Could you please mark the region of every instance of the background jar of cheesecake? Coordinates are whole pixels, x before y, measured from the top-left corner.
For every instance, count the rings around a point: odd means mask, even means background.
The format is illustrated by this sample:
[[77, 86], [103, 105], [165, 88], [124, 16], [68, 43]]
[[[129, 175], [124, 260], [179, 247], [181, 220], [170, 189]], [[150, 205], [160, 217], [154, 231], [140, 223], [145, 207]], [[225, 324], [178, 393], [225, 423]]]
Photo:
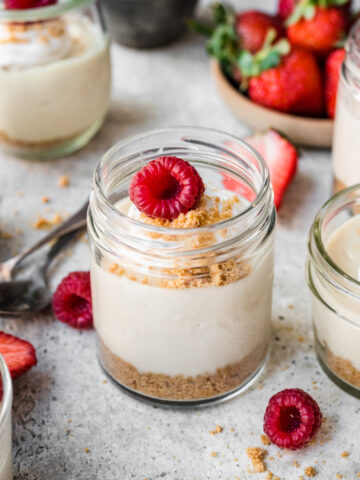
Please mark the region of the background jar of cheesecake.
[[[91, 249], [91, 269], [93, 310], [101, 365], [117, 384], [128, 392], [145, 400], [181, 405], [205, 404], [224, 399], [241, 391], [258, 375], [265, 361], [268, 348], [271, 317], [273, 273], [273, 232], [276, 218], [268, 171], [261, 157], [250, 147], [236, 138], [221, 132], [198, 128], [180, 127], [154, 131], [124, 140], [107, 152], [96, 168], [90, 202], [88, 225]], [[162, 155], [174, 155], [190, 162], [197, 170], [207, 186], [211, 185], [220, 197], [230, 195], [239, 202], [240, 208], [234, 216], [218, 223], [196, 228], [171, 228], [145, 223], [127, 215], [129, 205], [128, 190], [131, 177], [148, 162]]]
[[0, 97], [0, 148], [12, 154], [24, 157], [38, 159], [48, 159], [68, 154], [84, 146], [102, 125], [108, 107], [110, 91], [110, 72], [109, 41], [102, 18], [99, 3], [94, 0], [66, 0], [56, 5], [26, 10], [0, 10], [0, 91], [4, 93]]
[[333, 381], [347, 391], [360, 397], [360, 213], [360, 184], [341, 191], [330, 199], [320, 210], [316, 217], [310, 232], [308, 246], [309, 251], [307, 263], [307, 279], [312, 295], [312, 314], [315, 336], [316, 349], [319, 361], [325, 371]]
[[12, 383], [8, 369], [2, 356], [0, 354], [0, 480], [10, 480], [13, 478], [12, 471], [12, 458], [11, 454], [12, 444], [11, 416], [12, 400]]
[[360, 144], [360, 32], [360, 18], [352, 28], [346, 44], [346, 55], [345, 60], [341, 69], [335, 119], [333, 147], [333, 155], [334, 189], [335, 192], [360, 182], [360, 164], [359, 160]]

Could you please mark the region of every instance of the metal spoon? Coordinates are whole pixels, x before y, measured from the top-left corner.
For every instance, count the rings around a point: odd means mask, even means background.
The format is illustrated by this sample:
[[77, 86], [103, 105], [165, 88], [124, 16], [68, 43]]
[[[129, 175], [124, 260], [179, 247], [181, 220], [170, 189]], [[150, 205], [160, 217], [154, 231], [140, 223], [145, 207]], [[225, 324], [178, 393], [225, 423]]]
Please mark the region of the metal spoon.
[[16, 269], [25, 258], [32, 253], [52, 240], [57, 238], [66, 233], [76, 230], [81, 227], [84, 227], [86, 223], [86, 218], [88, 206], [88, 200], [77, 212], [35, 244], [14, 257], [9, 259], [4, 262], [0, 263], [0, 280], [11, 280]]
[[29, 279], [4, 281], [0, 283], [0, 314], [16, 315], [20, 315], [25, 313], [36, 312], [40, 311], [50, 304], [52, 298], [52, 294], [48, 287], [46, 277], [46, 272], [53, 259], [67, 246], [71, 243], [84, 228], [84, 227], [75, 230], [60, 237], [47, 253], [42, 263], [34, 269]]

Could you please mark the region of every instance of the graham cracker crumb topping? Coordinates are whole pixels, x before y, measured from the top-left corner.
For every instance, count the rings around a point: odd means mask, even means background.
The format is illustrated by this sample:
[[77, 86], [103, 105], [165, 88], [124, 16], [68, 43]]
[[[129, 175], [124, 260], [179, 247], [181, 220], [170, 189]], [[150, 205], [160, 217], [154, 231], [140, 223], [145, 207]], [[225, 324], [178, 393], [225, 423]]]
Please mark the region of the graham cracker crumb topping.
[[216, 425], [215, 429], [214, 430], [210, 430], [209, 433], [213, 435], [215, 435], [222, 432], [223, 431], [223, 427], [219, 426], [221, 425]]
[[[221, 200], [217, 197], [213, 198], [207, 195], [203, 195], [199, 202], [199, 206], [195, 209], [190, 211], [185, 214], [180, 214], [175, 220], [167, 220], [159, 218], [153, 218], [149, 217], [144, 214], [141, 214], [140, 220], [148, 224], [165, 227], [174, 228], [197, 228], [212, 225], [228, 219], [233, 216], [233, 206], [240, 201], [238, 197], [234, 195], [231, 199]], [[215, 204], [209, 207], [208, 204], [212, 202], [215, 199]]]
[[63, 175], [59, 177], [58, 182], [58, 186], [62, 188], [65, 188], [69, 186], [70, 184], [70, 180], [68, 176], [67, 175]]
[[266, 466], [264, 460], [267, 454], [267, 450], [257, 447], [249, 447], [246, 451], [247, 455], [250, 460], [252, 464], [253, 470], [251, 473], [261, 473], [266, 472]]
[[269, 438], [265, 435], [263, 435], [265, 434], [261, 435], [260, 439], [261, 439], [262, 444], [267, 446], [271, 444], [271, 442]]
[[310, 466], [305, 468], [304, 472], [307, 477], [314, 477], [316, 474], [317, 473], [314, 467]]

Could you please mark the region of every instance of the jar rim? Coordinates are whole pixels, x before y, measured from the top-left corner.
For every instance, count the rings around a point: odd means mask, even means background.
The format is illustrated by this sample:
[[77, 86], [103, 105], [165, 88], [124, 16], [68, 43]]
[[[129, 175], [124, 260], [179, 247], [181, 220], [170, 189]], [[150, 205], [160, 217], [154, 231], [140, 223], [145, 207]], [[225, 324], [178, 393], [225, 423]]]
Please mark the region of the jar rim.
[[12, 381], [10, 375], [9, 370], [4, 359], [0, 353], [0, 379], [2, 380], [3, 388], [3, 395], [2, 404], [0, 410], [0, 428], [8, 411], [11, 407], [12, 393]]
[[[267, 194], [269, 188], [271, 188], [269, 171], [267, 166], [261, 155], [251, 146], [243, 140], [235, 136], [217, 129], [195, 126], [184, 125], [150, 130], [146, 132], [129, 136], [117, 143], [106, 152], [96, 166], [93, 178], [93, 184], [97, 186], [97, 191], [100, 195], [101, 199], [114, 215], [118, 218], [124, 219], [135, 227], [140, 227], [145, 230], [154, 233], [179, 234], [179, 228], [159, 226], [145, 223], [131, 217], [121, 212], [108, 200], [101, 183], [101, 173], [106, 162], [123, 146], [134, 141], [150, 137], [157, 134], [174, 133], [190, 129], [195, 132], [206, 132], [223, 135], [236, 142], [246, 149], [250, 154], [254, 155], [260, 167], [261, 184], [255, 198], [248, 206], [232, 217], [210, 225], [193, 228], [184, 228], [180, 230], [187, 234], [198, 232], [199, 229], [211, 231], [231, 226], [240, 219], [259, 209], [263, 202]], [[223, 149], [224, 153], [227, 150]]]
[[57, 4], [48, 6], [29, 9], [8, 9], [0, 8], [0, 23], [6, 21], [16, 22], [39, 21], [57, 17], [71, 10], [85, 6], [94, 2], [96, 0], [65, 0]]
[[321, 230], [324, 219], [329, 212], [332, 206], [342, 198], [345, 198], [349, 193], [358, 192], [360, 198], [360, 184], [356, 184], [340, 191], [328, 199], [319, 210], [316, 216], [310, 232], [310, 237], [308, 243], [308, 248], [310, 256], [314, 259], [314, 255], [311, 246], [311, 236], [314, 239], [317, 250], [322, 258], [334, 273], [347, 281], [356, 287], [360, 287], [360, 281], [348, 274], [334, 262], [326, 250], [322, 237]]

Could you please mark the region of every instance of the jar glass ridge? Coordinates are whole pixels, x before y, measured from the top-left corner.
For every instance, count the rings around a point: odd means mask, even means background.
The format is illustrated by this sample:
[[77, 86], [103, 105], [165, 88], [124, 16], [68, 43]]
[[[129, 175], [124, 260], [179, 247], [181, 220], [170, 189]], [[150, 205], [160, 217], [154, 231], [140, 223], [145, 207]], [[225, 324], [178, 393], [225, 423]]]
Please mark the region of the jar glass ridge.
[[0, 480], [10, 480], [13, 478], [12, 473], [12, 457], [11, 453], [12, 445], [11, 418], [12, 398], [13, 395], [12, 390], [12, 381], [6, 364], [2, 356], [0, 354], [0, 432]]
[[[122, 386], [136, 395], [163, 403], [202, 404], [217, 401], [243, 389], [259, 371], [265, 360], [269, 338], [273, 265], [273, 231], [276, 218], [267, 168], [256, 152], [236, 138], [217, 131], [192, 127], [180, 127], [154, 131], [127, 139], [117, 145], [106, 154], [95, 171], [88, 218], [92, 263], [92, 286], [94, 294], [94, 318], [99, 340], [101, 362], [106, 371]], [[205, 182], [223, 188], [226, 183], [251, 198], [240, 212], [227, 220], [198, 228], [170, 228], [148, 224], [129, 217], [118, 209], [119, 202], [126, 198], [131, 176], [148, 162], [162, 155], [176, 155], [190, 162], [199, 172]], [[170, 347], [176, 331], [180, 342], [195, 350], [200, 348], [195, 336], [202, 334], [206, 349], [206, 341], [213, 342], [209, 330], [217, 328], [215, 317], [202, 320], [201, 303], [211, 290], [217, 302], [218, 315], [223, 310], [228, 319], [222, 327], [231, 331], [234, 322], [241, 323], [240, 313], [235, 320], [229, 304], [234, 308], [236, 289], [242, 282], [246, 289], [251, 277], [260, 274], [261, 268], [265, 273], [263, 297], [258, 293], [262, 310], [256, 310], [253, 305], [244, 307], [244, 315], [258, 317], [259, 331], [248, 353], [246, 344], [243, 348], [247, 358], [242, 368], [231, 372], [233, 378], [213, 391], [208, 390], [200, 374], [216, 374], [217, 350], [215, 345], [213, 359], [203, 362], [196, 360], [196, 354], [179, 347], [176, 361], [172, 356]], [[161, 300], [165, 302], [169, 314], [167, 320], [158, 315], [158, 325], [151, 328], [146, 319], [147, 312], [139, 306], [139, 314], [136, 318], [139, 330], [133, 333], [126, 325], [106, 326], [102, 285], [119, 273], [126, 278], [117, 278], [118, 288], [147, 301], [147, 292], [152, 292], [151, 302], [159, 302], [148, 305], [156, 319]], [[115, 338], [108, 330], [123, 329], [123, 336], [132, 335], [135, 350], [142, 341], [143, 330], [150, 329], [148, 338], [153, 337], [154, 351], [150, 345], [142, 345], [143, 356], [123, 350], [127, 366], [112, 361], [110, 353], [117, 349]], [[176, 304], [179, 311], [195, 310], [186, 321], [177, 323], [169, 319], [184, 315], [174, 310]], [[218, 366], [225, 369], [234, 358], [229, 353], [229, 358], [218, 359]], [[165, 392], [164, 384], [175, 383], [173, 392]], [[137, 373], [133, 369], [129, 357], [137, 363]], [[194, 377], [203, 389], [189, 386], [194, 384]], [[162, 331], [168, 342], [161, 342]], [[146, 367], [155, 375], [150, 379]], [[254, 272], [248, 276], [249, 264]], [[155, 344], [164, 351], [155, 351]], [[107, 301], [113, 301], [109, 292]], [[157, 382], [158, 388], [149, 388]], [[203, 334], [195, 331], [204, 328]], [[185, 338], [187, 333], [192, 340]]]

